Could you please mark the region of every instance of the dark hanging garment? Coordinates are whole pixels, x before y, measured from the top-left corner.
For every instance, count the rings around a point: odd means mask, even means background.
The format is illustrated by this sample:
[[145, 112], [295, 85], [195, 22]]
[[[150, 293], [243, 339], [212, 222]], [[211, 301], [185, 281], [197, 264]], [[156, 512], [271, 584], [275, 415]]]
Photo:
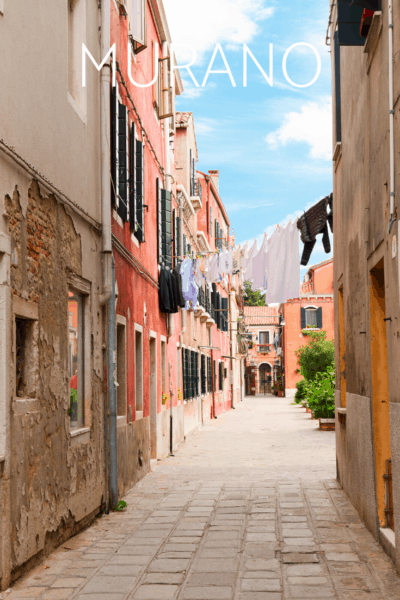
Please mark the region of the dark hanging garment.
[[323, 236], [322, 240], [325, 252], [330, 254], [331, 248], [328, 226], [329, 221], [332, 230], [333, 221], [331, 226], [332, 216], [328, 220], [327, 206], [331, 200], [331, 196], [328, 196], [319, 202], [298, 219], [297, 226], [301, 233], [301, 239], [304, 244], [303, 254], [301, 260], [301, 265], [305, 266], [308, 264], [311, 254], [316, 243], [316, 236], [321, 233]]
[[174, 312], [173, 294], [172, 287], [172, 279], [171, 274], [168, 270], [163, 267], [161, 267], [159, 278], [159, 307], [161, 312], [165, 313], [170, 314]]
[[178, 307], [185, 308], [186, 304], [185, 300], [183, 296], [182, 287], [182, 278], [180, 272], [180, 267], [176, 266], [172, 273], [175, 301]]

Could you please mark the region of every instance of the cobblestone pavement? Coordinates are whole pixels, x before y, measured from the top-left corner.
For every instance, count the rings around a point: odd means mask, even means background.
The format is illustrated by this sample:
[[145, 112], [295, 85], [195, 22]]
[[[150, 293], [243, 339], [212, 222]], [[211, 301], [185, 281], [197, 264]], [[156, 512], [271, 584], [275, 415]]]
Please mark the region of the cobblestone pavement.
[[39, 566], [4, 595], [7, 600], [38, 599], [121, 600], [245, 600], [322, 599], [329, 598], [371, 600], [400, 598], [400, 581], [390, 561], [359, 520], [355, 511], [335, 481], [334, 433], [318, 431], [318, 423], [298, 407], [291, 406], [289, 399], [267, 398], [246, 398], [237, 409], [225, 414], [197, 433], [171, 457], [163, 461], [126, 496], [127, 511], [101, 517], [87, 530], [65, 543]]

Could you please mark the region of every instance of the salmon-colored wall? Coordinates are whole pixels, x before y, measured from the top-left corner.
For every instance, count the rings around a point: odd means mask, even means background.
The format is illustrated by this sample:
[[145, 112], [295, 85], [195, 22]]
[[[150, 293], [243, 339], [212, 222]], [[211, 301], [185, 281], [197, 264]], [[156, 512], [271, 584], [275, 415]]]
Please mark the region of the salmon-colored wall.
[[327, 295], [333, 295], [333, 260], [326, 264], [324, 264], [320, 267], [310, 268], [309, 272], [311, 277], [310, 281], [301, 286], [301, 293], [309, 295], [311, 297], [291, 300], [283, 305], [283, 311], [285, 323], [284, 332], [284, 353], [285, 375], [285, 386], [286, 390], [292, 390], [296, 388], [296, 383], [302, 379], [301, 373], [295, 373], [299, 367], [297, 361], [296, 351], [307, 343], [309, 339], [308, 335], [304, 334], [301, 328], [301, 308], [313, 307], [322, 308], [322, 330], [327, 332], [327, 339], [334, 339], [334, 304], [333, 297], [321, 297]]

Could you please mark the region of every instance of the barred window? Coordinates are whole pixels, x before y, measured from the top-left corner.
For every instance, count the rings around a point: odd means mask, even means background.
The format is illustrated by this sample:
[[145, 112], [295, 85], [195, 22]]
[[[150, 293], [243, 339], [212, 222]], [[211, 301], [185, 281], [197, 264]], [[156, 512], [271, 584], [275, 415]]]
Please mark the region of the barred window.
[[201, 355], [201, 393], [204, 394], [206, 393], [206, 357], [203, 355]]
[[212, 377], [211, 358], [209, 357], [207, 357], [207, 388], [209, 393], [213, 392], [212, 391]]

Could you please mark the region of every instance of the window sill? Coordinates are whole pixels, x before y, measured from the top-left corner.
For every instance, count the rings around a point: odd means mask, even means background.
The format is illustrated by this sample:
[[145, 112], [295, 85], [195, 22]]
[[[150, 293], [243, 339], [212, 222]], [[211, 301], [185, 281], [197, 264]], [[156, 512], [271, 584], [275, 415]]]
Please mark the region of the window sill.
[[394, 561], [395, 560], [396, 554], [396, 546], [395, 533], [392, 529], [388, 528], [379, 528], [379, 540], [385, 551]]
[[336, 408], [336, 412], [339, 414], [347, 414], [347, 409], [342, 407], [340, 408]]
[[143, 411], [136, 411], [135, 414], [135, 421], [137, 421], [143, 419]]
[[72, 429], [70, 430], [71, 442], [71, 446], [73, 447], [90, 441], [90, 431], [91, 431], [89, 427], [76, 429]]

